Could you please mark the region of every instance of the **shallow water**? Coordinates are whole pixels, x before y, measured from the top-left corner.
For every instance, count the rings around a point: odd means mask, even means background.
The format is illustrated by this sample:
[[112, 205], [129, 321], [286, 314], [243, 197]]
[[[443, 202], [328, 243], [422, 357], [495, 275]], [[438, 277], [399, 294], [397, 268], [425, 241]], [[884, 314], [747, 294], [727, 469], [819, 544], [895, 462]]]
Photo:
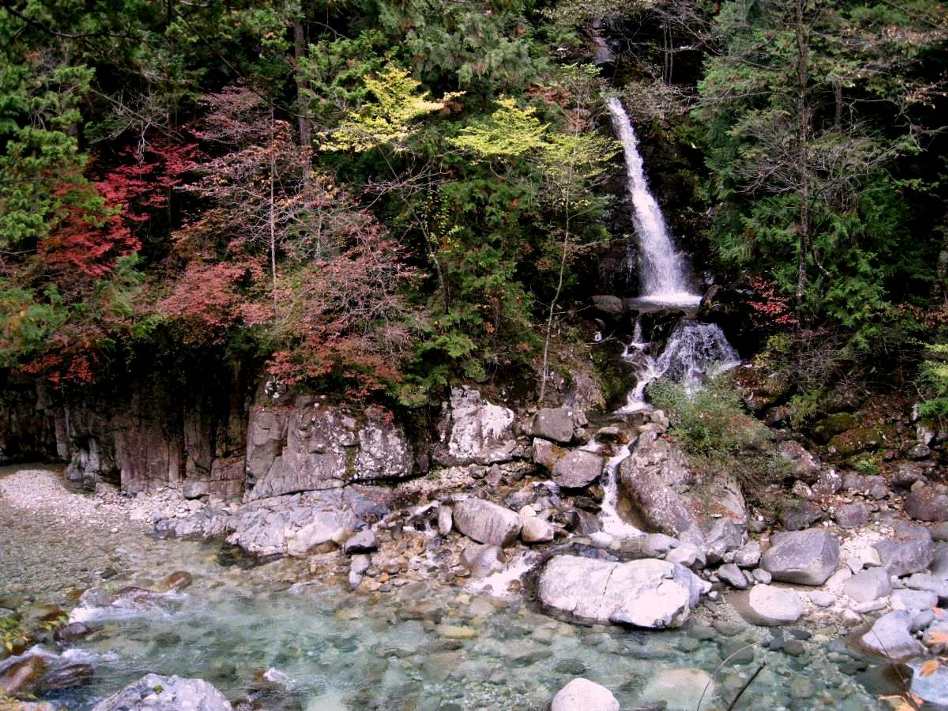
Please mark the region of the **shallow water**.
[[[48, 696], [72, 709], [89, 709], [95, 701], [150, 671], [206, 678], [232, 699], [256, 697], [261, 708], [324, 711], [344, 709], [544, 709], [557, 689], [576, 676], [585, 676], [612, 689], [625, 710], [642, 703], [643, 688], [658, 674], [683, 667], [713, 673], [730, 651], [770, 636], [767, 631], [748, 628], [732, 639], [694, 627], [671, 632], [644, 633], [609, 627], [583, 627], [554, 620], [519, 600], [500, 601], [462, 591], [439, 591], [414, 583], [390, 593], [354, 594], [326, 580], [292, 588], [287, 581], [299, 571], [297, 562], [278, 562], [249, 569], [221, 565], [220, 548], [209, 544], [154, 540], [144, 535], [123, 533], [121, 541], [76, 527], [68, 539], [57, 526], [43, 527], [12, 512], [0, 502], [4, 554], [0, 558], [0, 590], [15, 587], [20, 598], [57, 602], [68, 599], [72, 588], [97, 583], [116, 590], [130, 584], [148, 587], [174, 570], [187, 570], [195, 580], [183, 593], [164, 597], [141, 614], [117, 617], [91, 611], [101, 631], [75, 645], [73, 654], [90, 657], [96, 671], [91, 685]], [[754, 662], [726, 664], [716, 675], [716, 690], [702, 708], [724, 710], [744, 681], [765, 661], [766, 666], [735, 708], [873, 709], [877, 704], [857, 683], [824, 657], [823, 644], [807, 643], [812, 652], [796, 658], [756, 647]], [[813, 695], [795, 700], [790, 691], [795, 680], [808, 679]], [[269, 668], [276, 682], [262, 681]]]

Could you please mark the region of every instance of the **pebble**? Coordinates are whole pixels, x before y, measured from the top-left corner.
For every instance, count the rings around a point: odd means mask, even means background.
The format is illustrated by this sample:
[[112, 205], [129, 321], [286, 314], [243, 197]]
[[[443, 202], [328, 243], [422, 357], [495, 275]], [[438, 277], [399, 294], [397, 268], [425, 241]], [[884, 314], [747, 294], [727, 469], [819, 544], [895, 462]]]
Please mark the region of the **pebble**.
[[793, 679], [789, 686], [789, 691], [791, 696], [796, 699], [807, 699], [813, 696], [814, 692], [814, 688], [811, 682], [807, 678], [798, 676]]

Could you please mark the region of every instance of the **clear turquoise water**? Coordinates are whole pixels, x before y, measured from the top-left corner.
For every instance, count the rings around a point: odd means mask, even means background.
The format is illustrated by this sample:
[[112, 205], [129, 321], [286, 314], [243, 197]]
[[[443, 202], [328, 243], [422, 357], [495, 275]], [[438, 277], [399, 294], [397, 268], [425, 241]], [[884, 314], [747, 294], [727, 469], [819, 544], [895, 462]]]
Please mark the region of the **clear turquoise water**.
[[[736, 709], [878, 709], [870, 693], [826, 657], [826, 642], [807, 642], [807, 653], [797, 658], [758, 646], [770, 632], [749, 627], [736, 637], [707, 639], [699, 628], [647, 634], [608, 627], [583, 627], [554, 620], [522, 602], [501, 602], [456, 591], [435, 590], [415, 583], [390, 593], [354, 594], [335, 584], [318, 581], [293, 588], [286, 581], [299, 571], [291, 563], [279, 562], [247, 570], [219, 564], [218, 548], [207, 544], [154, 540], [138, 533], [107, 536], [72, 525], [67, 533], [58, 522], [18, 516], [0, 504], [4, 543], [0, 555], [0, 596], [13, 594], [19, 602], [64, 602], [71, 588], [100, 583], [115, 589], [131, 584], [149, 587], [172, 571], [187, 570], [195, 582], [180, 594], [159, 598], [148, 609], [126, 617], [103, 614], [95, 619], [101, 630], [74, 645], [72, 653], [92, 662], [96, 673], [90, 685], [49, 696], [71, 709], [87, 709], [98, 699], [149, 672], [206, 678], [233, 700], [252, 696], [261, 708], [320, 710], [544, 709], [557, 690], [575, 676], [584, 676], [612, 689], [626, 711], [643, 703], [643, 689], [659, 674], [675, 669], [699, 669], [715, 676], [715, 689], [703, 708], [725, 710], [741, 685], [763, 663], [767, 663]], [[754, 661], [718, 667], [730, 651], [744, 643], [754, 645]], [[810, 682], [812, 694], [796, 699], [801, 679]], [[271, 676], [277, 683], [262, 679], [268, 668]]]

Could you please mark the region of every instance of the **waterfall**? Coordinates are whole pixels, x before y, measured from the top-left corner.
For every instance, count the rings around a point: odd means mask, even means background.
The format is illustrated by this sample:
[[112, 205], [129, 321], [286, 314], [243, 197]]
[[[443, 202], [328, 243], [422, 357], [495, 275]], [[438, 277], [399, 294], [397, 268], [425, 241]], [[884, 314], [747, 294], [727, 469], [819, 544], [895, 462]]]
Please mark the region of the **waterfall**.
[[637, 367], [637, 382], [635, 388], [627, 394], [627, 404], [622, 408], [621, 412], [632, 412], [646, 408], [645, 391], [648, 385], [660, 378], [667, 378], [683, 384], [688, 392], [692, 392], [709, 378], [735, 367], [740, 363], [740, 358], [717, 325], [682, 319], [674, 329], [661, 353], [656, 357], [649, 355], [647, 351], [650, 344], [633, 341], [626, 347], [623, 358]]
[[700, 297], [690, 291], [682, 259], [675, 249], [659, 205], [649, 188], [645, 175], [642, 158], [638, 151], [638, 142], [629, 118], [620, 101], [613, 96], [607, 103], [616, 132], [623, 146], [627, 173], [627, 187], [633, 206], [633, 221], [641, 252], [641, 274], [642, 300], [652, 303], [673, 306], [696, 306], [700, 301]]
[[[636, 137], [628, 115], [617, 98], [613, 97], [606, 101], [615, 130], [623, 146], [627, 173], [627, 187], [633, 207], [633, 219], [641, 257], [641, 286], [643, 293], [637, 301], [641, 311], [680, 310], [695, 310], [702, 298], [691, 291], [683, 259], [676, 251], [659, 205], [649, 189]], [[739, 358], [718, 325], [698, 322], [686, 318], [679, 321], [660, 354], [651, 353], [652, 344], [642, 340], [641, 319], [637, 320], [632, 340], [626, 347], [622, 357], [637, 369], [637, 384], [627, 397], [627, 403], [621, 411], [630, 412], [646, 408], [645, 391], [649, 384], [660, 378], [668, 378], [684, 384], [691, 392], [709, 377], [739, 364]]]

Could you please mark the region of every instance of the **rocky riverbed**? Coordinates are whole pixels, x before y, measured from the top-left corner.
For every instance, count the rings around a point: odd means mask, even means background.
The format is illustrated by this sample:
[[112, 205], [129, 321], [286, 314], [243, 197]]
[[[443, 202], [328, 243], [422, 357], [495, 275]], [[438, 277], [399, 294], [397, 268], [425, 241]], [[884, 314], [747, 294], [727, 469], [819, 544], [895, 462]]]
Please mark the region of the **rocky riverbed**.
[[258, 407], [251, 418], [243, 477], [117, 488], [96, 480], [94, 493], [72, 490], [68, 479], [88, 486], [89, 477], [38, 467], [9, 468], [0, 473], [0, 613], [7, 658], [0, 661], [0, 689], [22, 706], [34, 697], [70, 709], [204, 708], [209, 709], [545, 709], [594, 711], [598, 709], [878, 708], [905, 703], [945, 706], [946, 682], [942, 656], [948, 638], [941, 605], [948, 597], [948, 496], [933, 458], [892, 463], [887, 476], [841, 473], [793, 439], [781, 436], [772, 449], [788, 475], [747, 494], [734, 476], [700, 472], [667, 433], [669, 419], [649, 406], [591, 421], [572, 405], [517, 413], [466, 387], [453, 392], [427, 476], [409, 476], [407, 435], [386, 416], [356, 420], [311, 398]]
[[[706, 600], [678, 630], [648, 633], [608, 624], [580, 625], [546, 614], [528, 594], [498, 598], [426, 580], [350, 592], [344, 575], [337, 580], [310, 573], [315, 561], [284, 557], [259, 566], [214, 543], [158, 540], [145, 534], [142, 512], [164, 516], [170, 506], [188, 506], [170, 492], [131, 499], [106, 491], [93, 497], [69, 492], [54, 473], [31, 469], [6, 472], [0, 482], [0, 514], [4, 524], [3, 599], [35, 637], [0, 665], [0, 683], [10, 683], [12, 661], [48, 656], [30, 691], [56, 706], [73, 709], [151, 708], [164, 694], [170, 710], [196, 694], [208, 708], [314, 709], [543, 709], [556, 696], [558, 709], [592, 709], [596, 690], [575, 685], [562, 695], [556, 693], [578, 676], [602, 685], [625, 708], [696, 709], [723, 709], [754, 675], [739, 707], [873, 709], [878, 702], [857, 676], [870, 667], [828, 628], [803, 623], [774, 631], [746, 623], [725, 600]], [[180, 687], [182, 678], [208, 681], [209, 687]], [[134, 686], [148, 672], [162, 675], [162, 680]], [[107, 700], [128, 684], [132, 688], [120, 699]], [[19, 496], [24, 491], [43, 492], [43, 497]]]

